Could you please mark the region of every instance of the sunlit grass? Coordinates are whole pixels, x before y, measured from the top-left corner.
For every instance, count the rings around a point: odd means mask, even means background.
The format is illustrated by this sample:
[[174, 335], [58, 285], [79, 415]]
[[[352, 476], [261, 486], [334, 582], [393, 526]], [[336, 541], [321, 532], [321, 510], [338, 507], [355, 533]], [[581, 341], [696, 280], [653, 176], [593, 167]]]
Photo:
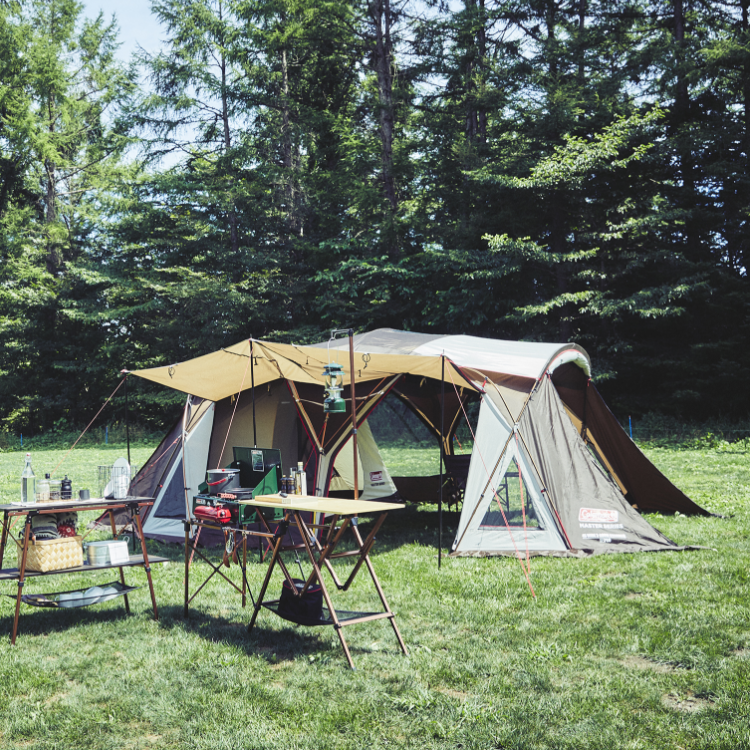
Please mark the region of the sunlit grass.
[[[649, 515], [650, 521], [679, 544], [702, 544], [706, 549], [691, 552], [600, 556], [592, 559], [532, 559], [530, 577], [538, 598], [533, 600], [517, 559], [506, 558], [437, 560], [438, 520], [433, 508], [412, 508], [392, 513], [379, 535], [372, 558], [411, 654], [403, 658], [388, 624], [376, 622], [344, 630], [358, 671], [348, 671], [334, 629], [293, 627], [263, 609], [252, 638], [246, 632], [249, 613], [221, 582], [212, 582], [199, 597], [187, 621], [182, 618], [184, 560], [179, 546], [151, 545], [152, 552], [168, 555], [174, 562], [153, 568], [161, 619], [153, 622], [146, 588], [132, 595], [133, 615], [124, 616], [121, 600], [83, 610], [46, 612], [24, 607], [18, 645], [12, 649], [7, 639], [14, 603], [5, 596], [0, 603], [0, 688], [0, 748], [425, 748], [610, 750], [614, 748], [667, 748], [733, 750], [750, 747], [750, 574], [750, 458], [746, 452], [654, 450], [648, 454], [696, 502], [731, 519]], [[334, 593], [334, 602], [345, 608], [375, 608], [377, 595], [361, 573], [350, 591]], [[384, 449], [385, 456], [418, 473], [436, 473], [437, 455]], [[23, 456], [0, 454], [2, 491], [14, 491]], [[92, 575], [50, 577], [30, 583], [31, 590], [91, 585]], [[112, 462], [120, 453], [81, 452], [73, 483], [88, 481], [85, 466]], [[254, 554], [247, 575], [256, 593], [266, 570]], [[445, 516], [444, 542], [450, 544], [458, 515]], [[194, 584], [210, 569], [198, 561], [191, 572]], [[127, 579], [143, 585], [145, 573], [135, 570]], [[275, 597], [282, 585], [276, 574], [270, 588]], [[43, 470], [47, 457], [40, 456], [34, 465]], [[235, 565], [226, 572], [239, 581]]]

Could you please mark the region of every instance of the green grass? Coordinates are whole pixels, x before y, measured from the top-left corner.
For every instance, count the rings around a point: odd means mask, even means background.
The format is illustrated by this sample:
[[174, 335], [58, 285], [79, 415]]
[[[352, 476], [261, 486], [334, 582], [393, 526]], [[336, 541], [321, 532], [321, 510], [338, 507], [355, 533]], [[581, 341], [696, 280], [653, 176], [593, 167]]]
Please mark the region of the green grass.
[[[226, 586], [210, 583], [186, 622], [182, 617], [183, 560], [180, 547], [151, 544], [151, 551], [169, 556], [174, 562], [153, 569], [161, 621], [152, 620], [146, 588], [132, 595], [133, 615], [124, 616], [121, 600], [78, 611], [23, 610], [17, 647], [8, 644], [13, 601], [5, 596], [0, 603], [0, 748], [389, 748], [542, 749], [682, 748], [686, 750], [750, 748], [750, 457], [746, 450], [648, 450], [650, 457], [698, 503], [729, 518], [648, 517], [650, 521], [679, 544], [699, 544], [708, 548], [692, 552], [602, 556], [590, 559], [531, 559], [531, 577], [538, 599], [532, 600], [517, 559], [445, 559], [437, 569], [438, 522], [433, 508], [411, 508], [391, 514], [376, 543], [373, 560], [411, 654], [401, 655], [389, 626], [383, 622], [354, 626], [345, 631], [358, 670], [349, 672], [333, 629], [292, 627], [263, 609], [252, 638], [245, 631], [249, 616]], [[76, 488], [89, 481], [87, 467], [110, 462], [123, 453], [83, 450], [69, 467]], [[350, 591], [333, 599], [343, 608], [371, 608], [376, 596], [361, 574]], [[14, 493], [23, 455], [0, 454], [0, 491]], [[91, 585], [92, 576], [52, 576], [28, 586], [36, 591]], [[251, 587], [257, 592], [266, 568], [254, 562], [249, 569]], [[446, 517], [445, 544], [451, 542], [458, 515]], [[34, 463], [38, 475], [49, 458], [40, 454]], [[206, 573], [205, 563], [195, 563], [193, 577]], [[282, 580], [276, 574], [270, 591], [279, 592]], [[419, 455], [408, 455], [403, 464], [417, 465]], [[142, 570], [127, 577], [143, 585]]]

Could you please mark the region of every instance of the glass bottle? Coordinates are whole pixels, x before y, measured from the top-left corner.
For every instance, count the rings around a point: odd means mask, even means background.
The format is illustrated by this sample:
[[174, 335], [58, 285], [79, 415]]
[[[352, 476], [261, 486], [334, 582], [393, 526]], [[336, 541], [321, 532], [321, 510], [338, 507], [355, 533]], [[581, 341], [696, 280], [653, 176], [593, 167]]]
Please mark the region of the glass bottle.
[[21, 503], [36, 503], [36, 479], [31, 464], [31, 454], [26, 452], [25, 463], [21, 478]]
[[50, 474], [46, 473], [43, 478], [37, 483], [36, 492], [37, 502], [46, 503], [50, 501]]

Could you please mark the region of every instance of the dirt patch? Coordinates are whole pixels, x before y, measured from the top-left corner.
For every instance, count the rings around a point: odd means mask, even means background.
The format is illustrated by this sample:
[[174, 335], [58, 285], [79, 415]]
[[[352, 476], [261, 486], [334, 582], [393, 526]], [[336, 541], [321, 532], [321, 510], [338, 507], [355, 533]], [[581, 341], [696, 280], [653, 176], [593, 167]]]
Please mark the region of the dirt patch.
[[687, 713], [693, 713], [701, 711], [712, 706], [715, 703], [709, 699], [697, 697], [688, 691], [685, 697], [680, 697], [679, 695], [672, 693], [667, 694], [662, 697], [662, 703], [668, 708]]
[[676, 671], [677, 668], [669, 664], [655, 662], [642, 656], [632, 655], [620, 661], [623, 665], [631, 669], [646, 670], [650, 670], [659, 673], [668, 673]]
[[640, 598], [646, 595], [642, 592], [628, 592], [624, 597], [625, 600], [632, 600]]
[[469, 694], [465, 692], [448, 688], [443, 688], [437, 687], [436, 690], [438, 692], [449, 697], [462, 701], [466, 700]]
[[733, 657], [740, 659], [750, 659], [750, 649], [746, 648], [740, 648], [731, 653]]
[[49, 707], [57, 703], [62, 701], [67, 698], [69, 694], [66, 692], [62, 693], [56, 693], [52, 695], [45, 700], [45, 706]]

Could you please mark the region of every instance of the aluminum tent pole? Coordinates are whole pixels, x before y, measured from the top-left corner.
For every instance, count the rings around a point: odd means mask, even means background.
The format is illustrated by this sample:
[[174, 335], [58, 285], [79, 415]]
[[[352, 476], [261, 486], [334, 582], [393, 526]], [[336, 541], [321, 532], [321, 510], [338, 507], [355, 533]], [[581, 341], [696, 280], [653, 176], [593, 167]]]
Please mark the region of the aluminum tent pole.
[[355, 392], [354, 357], [353, 329], [348, 329], [350, 361], [350, 375], [351, 407], [351, 412], [353, 432], [353, 454], [354, 458], [353, 462], [354, 480], [354, 499], [358, 500], [358, 458], [357, 435], [356, 401]]
[[251, 381], [252, 414], [253, 416], [253, 438], [254, 448], [257, 448], [256, 412], [255, 390], [254, 381], [254, 343], [251, 335], [250, 344]]
[[445, 392], [445, 382], [444, 378], [445, 372], [445, 356], [443, 352], [441, 355], [441, 417], [440, 440], [440, 481], [439, 508], [439, 555], [438, 557], [439, 569], [441, 568], [442, 556], [443, 509], [443, 484], [444, 462], [444, 414]]
[[128, 377], [130, 376], [126, 373], [124, 386], [125, 392], [126, 414], [126, 432], [127, 454], [128, 465], [132, 467], [131, 460], [130, 442], [129, 429], [129, 406], [128, 383]]

